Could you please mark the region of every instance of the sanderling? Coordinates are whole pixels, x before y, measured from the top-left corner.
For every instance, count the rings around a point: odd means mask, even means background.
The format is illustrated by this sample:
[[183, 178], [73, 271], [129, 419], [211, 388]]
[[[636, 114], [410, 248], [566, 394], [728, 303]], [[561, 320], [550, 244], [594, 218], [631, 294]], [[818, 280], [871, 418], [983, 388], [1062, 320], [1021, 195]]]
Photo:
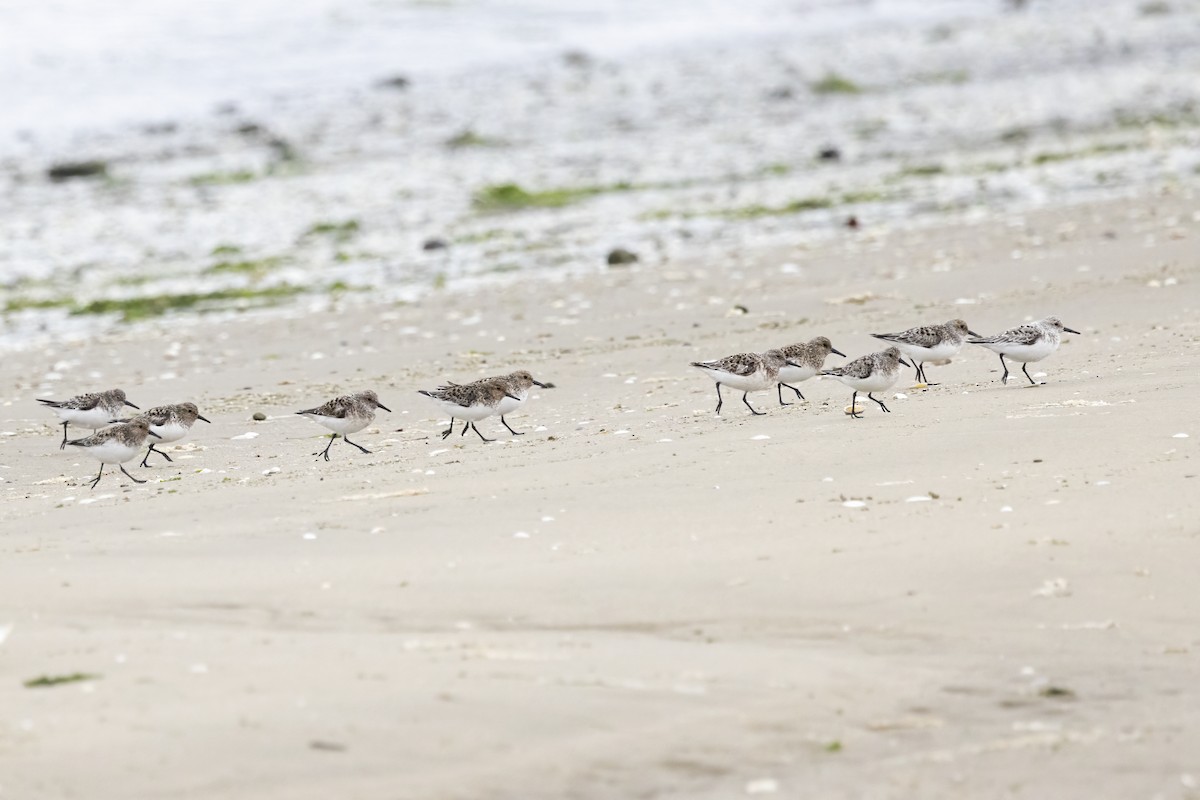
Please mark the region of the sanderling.
[[125, 405], [136, 409], [140, 408], [126, 400], [125, 392], [120, 389], [112, 389], [104, 392], [83, 394], [63, 401], [41, 399], [37, 401], [53, 409], [62, 422], [65, 434], [59, 449], [64, 449], [67, 444], [67, 428], [69, 424], [90, 428], [94, 431], [109, 424], [112, 419], [120, 414]]
[[800, 400], [806, 400], [795, 386], [789, 384], [805, 381], [815, 376], [823, 367], [825, 359], [830, 353], [845, 357], [845, 354], [834, 348], [827, 337], [818, 336], [808, 342], [789, 345], [781, 349], [785, 357], [799, 366], [785, 365], [779, 369], [778, 397], [781, 406], [791, 405], [782, 401], [782, 390], [784, 386], [794, 391]]
[[743, 390], [743, 401], [753, 415], [764, 415], [751, 406], [747, 398], [748, 392], [766, 390], [778, 383], [781, 367], [788, 366], [802, 368], [801, 364], [791, 361], [778, 349], [772, 349], [761, 354], [755, 353], [736, 354], [712, 361], [700, 362], [691, 362], [691, 366], [699, 368], [707, 373], [716, 383], [718, 398], [716, 413], [720, 413], [723, 403], [721, 388], [722, 384], [728, 385], [736, 390]]
[[[525, 435], [516, 431], [509, 426], [505, 419], [505, 415], [511, 413], [524, 405], [528, 397], [530, 388], [535, 385], [544, 388], [554, 388], [555, 384], [541, 382], [533, 378], [530, 372], [523, 370], [519, 370], [506, 375], [494, 376], [473, 381], [470, 385], [478, 384], [492, 381], [502, 381], [509, 395], [501, 398], [497, 411], [504, 426], [514, 435]], [[449, 383], [438, 390], [444, 389], [458, 384]]]
[[450, 415], [450, 425], [442, 434], [443, 439], [447, 438], [453, 430], [455, 418], [464, 420], [463, 436], [470, 427], [485, 442], [494, 441], [485, 437], [478, 430], [474, 423], [499, 412], [500, 402], [505, 399], [521, 402], [521, 398], [509, 392], [506, 378], [483, 379], [469, 384], [449, 384], [434, 390], [419, 390], [419, 394], [425, 395], [435, 402], [444, 412]]
[[333, 443], [340, 435], [346, 443], [354, 446], [364, 453], [372, 453], [369, 450], [349, 440], [346, 435], [362, 430], [374, 420], [376, 407], [389, 412], [392, 411], [381, 403], [373, 390], [366, 390], [350, 395], [337, 397], [315, 408], [300, 411], [295, 413], [308, 417], [333, 432], [325, 449], [311, 454], [329, 460], [329, 450]]
[[[210, 424], [211, 421], [199, 414], [198, 407], [190, 402], [156, 407], [143, 412], [133, 419], [144, 418], [149, 422], [151, 432], [161, 441], [157, 442], [151, 441], [141, 465], [146, 468], [150, 453], [157, 452], [170, 462], [174, 461], [168, 454], [156, 448], [156, 444], [164, 444], [178, 441], [185, 437], [195, 421], [200, 420]], [[131, 420], [113, 420], [113, 422], [127, 422]]]
[[927, 362], [937, 365], [948, 364], [961, 348], [967, 336], [978, 337], [976, 333], [970, 330], [963, 319], [954, 319], [943, 324], [917, 327], [897, 333], [870, 334], [875, 338], [892, 343], [915, 363], [916, 380], [930, 386], [938, 385], [928, 381], [922, 365]]
[[104, 464], [118, 464], [121, 471], [136, 483], [143, 483], [147, 481], [135, 478], [124, 469], [123, 463], [133, 459], [149, 436], [158, 436], [150, 430], [150, 422], [142, 418], [135, 418], [129, 422], [116, 424], [105, 428], [85, 438], [68, 441], [67, 444], [83, 448], [88, 454], [101, 462], [100, 471], [96, 478], [91, 484], [91, 488], [95, 488], [102, 476]]
[[836, 378], [853, 390], [850, 416], [861, 419], [856, 406], [857, 391], [867, 392], [868, 398], [879, 405], [884, 412], [891, 413], [883, 402], [873, 397], [873, 391], [883, 391], [894, 385], [899, 376], [899, 364], [913, 366], [902, 358], [901, 353], [896, 347], [890, 347], [885, 350], [858, 358], [838, 368], [821, 371], [822, 375]]
[[1061, 333], [1066, 332], [1079, 335], [1078, 331], [1068, 328], [1054, 315], [1042, 320], [1022, 325], [990, 337], [974, 337], [967, 340], [971, 343], [978, 344], [999, 354], [1003, 369], [1002, 382], [1006, 385], [1009, 373], [1005, 357], [1022, 362], [1022, 370], [1032, 385], [1038, 385], [1026, 370], [1027, 363], [1042, 360], [1057, 350], [1061, 342]]

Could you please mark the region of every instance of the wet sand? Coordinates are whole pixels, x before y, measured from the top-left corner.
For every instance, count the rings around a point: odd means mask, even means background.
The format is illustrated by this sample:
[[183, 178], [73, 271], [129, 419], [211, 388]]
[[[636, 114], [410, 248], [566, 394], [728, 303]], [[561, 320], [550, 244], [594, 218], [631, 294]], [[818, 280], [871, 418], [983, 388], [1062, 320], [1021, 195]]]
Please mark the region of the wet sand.
[[[273, 316], [171, 318], [85, 342], [6, 355], [0, 439], [0, 625], [12, 626], [0, 646], [1, 794], [13, 797], [425, 798], [794, 797], [1191, 797], [1200, 778], [1194, 579], [1200, 512], [1196, 489], [1197, 215], [1194, 188], [1145, 189], [1127, 199], [915, 228], [842, 230], [820, 245], [743, 250], [739, 259], [699, 258], [432, 295], [418, 303], [285, 310]], [[1031, 370], [1046, 386], [1000, 385], [998, 358], [976, 347], [929, 374], [941, 386], [914, 390], [906, 370], [890, 413], [847, 419], [848, 390], [831, 380], [802, 385], [811, 402], [780, 409], [771, 394], [751, 396], [766, 417], [751, 417], [733, 395], [715, 417], [713, 385], [687, 362], [825, 335], [851, 357], [876, 349], [868, 333], [960, 317], [984, 334], [1050, 313], [1083, 332]], [[89, 492], [95, 462], [59, 450], [53, 418], [36, 407], [48, 370], [68, 375], [52, 385], [122, 386], [140, 406], [193, 399], [214, 422], [168, 450], [176, 463], [129, 468], [153, 481], [136, 487], [114, 471]], [[479, 425], [496, 443], [438, 435], [446, 422], [416, 390], [522, 367], [555, 384], [508, 421], [527, 435], [513, 439], [493, 419]], [[309, 455], [324, 446], [323, 430], [290, 412], [357, 388], [374, 388], [392, 410], [356, 438], [372, 455], [336, 443], [328, 464]], [[28, 689], [23, 680], [82, 672], [94, 680]]]

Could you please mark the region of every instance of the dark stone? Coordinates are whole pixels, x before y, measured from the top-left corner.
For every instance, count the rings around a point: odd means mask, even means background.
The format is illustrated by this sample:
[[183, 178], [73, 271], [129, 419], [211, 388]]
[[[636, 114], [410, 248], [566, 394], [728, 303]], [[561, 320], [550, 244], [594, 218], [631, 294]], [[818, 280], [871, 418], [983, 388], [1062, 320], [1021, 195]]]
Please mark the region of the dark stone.
[[636, 253], [624, 248], [615, 248], [607, 254], [607, 264], [611, 266], [621, 266], [636, 263], [639, 259]]
[[403, 75], [396, 75], [377, 81], [376, 86], [380, 88], [398, 90], [407, 90], [411, 85], [411, 80]]
[[834, 146], [828, 146], [823, 148], [819, 151], [817, 156], [820, 161], [840, 161], [841, 157], [840, 150]]
[[52, 181], [59, 182], [77, 178], [89, 178], [102, 177], [107, 174], [107, 162], [95, 161], [65, 162], [53, 165], [47, 169], [47, 175]]
[[264, 412], [255, 412], [252, 418], [256, 421], [265, 421], [267, 418]]
[[856, 230], [860, 227], [860, 223], [856, 216], [851, 215], [845, 222], [845, 226], [850, 229]]
[[424, 241], [421, 248], [425, 251], [443, 250], [448, 248], [448, 243], [443, 239], [435, 237]]

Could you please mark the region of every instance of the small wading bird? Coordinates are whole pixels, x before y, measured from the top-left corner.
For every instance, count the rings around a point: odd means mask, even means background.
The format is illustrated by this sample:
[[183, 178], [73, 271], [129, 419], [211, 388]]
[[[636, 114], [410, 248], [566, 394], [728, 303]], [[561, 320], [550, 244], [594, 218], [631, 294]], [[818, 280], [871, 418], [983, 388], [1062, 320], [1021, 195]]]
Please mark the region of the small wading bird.
[[450, 415], [450, 425], [442, 434], [443, 440], [453, 432], [455, 418], [465, 420], [461, 435], [465, 435], [468, 427], [476, 432], [481, 439], [487, 443], [495, 440], [484, 437], [474, 424], [489, 416], [499, 413], [500, 403], [506, 398], [520, 403], [521, 398], [509, 392], [505, 379], [484, 379], [486, 380], [468, 384], [449, 384], [434, 390], [419, 390], [418, 393], [428, 397], [446, 413]]
[[1033, 386], [1039, 385], [1027, 372], [1027, 363], [1039, 361], [1054, 353], [1060, 346], [1063, 332], [1075, 334], [1080, 332], [1066, 327], [1058, 317], [1051, 316], [1042, 320], [1016, 327], [991, 337], [974, 337], [967, 340], [971, 343], [979, 345], [998, 353], [1003, 368], [1002, 383], [1006, 385], [1009, 373], [1005, 357], [1022, 363], [1022, 371]]
[[797, 383], [810, 379], [820, 372], [827, 356], [831, 353], [844, 357], [846, 355], [835, 349], [827, 337], [818, 336], [808, 342], [789, 345], [780, 350], [788, 361], [801, 366], [785, 365], [779, 369], [778, 397], [781, 406], [791, 405], [782, 400], [782, 388], [786, 387], [794, 391], [800, 400], [806, 400], [799, 390], [791, 384]]
[[373, 390], [366, 390], [351, 395], [334, 398], [317, 407], [295, 413], [309, 418], [333, 432], [325, 449], [311, 454], [329, 460], [329, 450], [333, 443], [340, 435], [346, 443], [354, 446], [366, 454], [373, 452], [347, 439], [347, 434], [359, 432], [374, 420], [376, 407], [389, 412], [392, 411], [382, 404]]
[[[464, 385], [471, 386], [497, 381], [504, 384], [507, 395], [501, 399], [496, 412], [500, 417], [501, 423], [515, 436], [524, 435], [524, 432], [517, 432], [506, 422], [505, 415], [509, 414], [524, 406], [528, 398], [530, 388], [535, 385], [544, 388], [554, 388], [555, 384], [541, 382], [533, 378], [530, 372], [523, 370], [519, 370], [508, 374], [480, 379]], [[450, 383], [438, 388], [438, 392], [460, 384]]]
[[743, 402], [753, 415], [764, 415], [754, 409], [748, 401], [748, 393], [752, 391], [764, 391], [779, 383], [780, 369], [785, 366], [802, 368], [801, 364], [791, 361], [777, 348], [760, 353], [747, 353], [737, 354], [706, 362], [691, 362], [690, 366], [699, 368], [715, 381], [718, 394], [716, 413], [720, 413], [723, 403], [721, 388], [723, 384], [743, 392]]
[[100, 471], [90, 486], [93, 490], [102, 477], [104, 464], [118, 464], [121, 471], [134, 482], [141, 484], [147, 481], [135, 478], [125, 470], [123, 463], [133, 459], [148, 437], [157, 435], [151, 432], [149, 422], [141, 418], [136, 418], [129, 422], [115, 424], [85, 438], [68, 441], [67, 444], [81, 448], [90, 456], [96, 458], [101, 462]]
[[856, 398], [859, 391], [866, 392], [868, 398], [880, 406], [884, 412], [891, 413], [885, 404], [871, 395], [875, 391], [883, 391], [894, 385], [899, 376], [899, 365], [912, 366], [909, 362], [905, 361], [896, 347], [890, 347], [886, 350], [861, 357], [838, 368], [822, 371], [822, 375], [836, 378], [853, 390], [849, 416], [856, 418], [863, 418], [857, 411]]
[[118, 388], [103, 392], [83, 394], [63, 401], [41, 399], [37, 401], [53, 409], [63, 424], [64, 434], [60, 449], [65, 449], [67, 443], [67, 424], [74, 424], [80, 427], [90, 428], [94, 431], [105, 426], [127, 406], [140, 410], [137, 406], [126, 400], [125, 392]]
[[[198, 407], [189, 401], [185, 403], [156, 407], [143, 412], [132, 419], [144, 418], [149, 424], [151, 433], [158, 438], [158, 442], [150, 441], [148, 449], [141, 463], [141, 467], [147, 467], [150, 453], [159, 453], [169, 462], [174, 462], [167, 453], [157, 449], [155, 445], [175, 442], [184, 438], [197, 420], [211, 423], [208, 419], [199, 414]], [[113, 419], [113, 423], [125, 423], [133, 420]]]
[[978, 335], [969, 329], [966, 322], [960, 319], [954, 319], [943, 324], [917, 327], [896, 333], [870, 334], [875, 338], [891, 343], [916, 364], [916, 380], [929, 386], [939, 385], [928, 381], [924, 368], [924, 363], [928, 362], [936, 365], [947, 364], [957, 355], [968, 336], [977, 337]]

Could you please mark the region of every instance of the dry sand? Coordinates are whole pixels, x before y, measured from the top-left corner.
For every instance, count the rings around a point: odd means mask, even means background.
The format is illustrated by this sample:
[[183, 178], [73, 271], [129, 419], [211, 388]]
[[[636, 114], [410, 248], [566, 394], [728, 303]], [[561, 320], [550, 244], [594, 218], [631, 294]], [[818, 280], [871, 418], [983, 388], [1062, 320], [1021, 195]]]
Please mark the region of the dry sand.
[[[744, 253], [743, 263], [673, 263], [437, 296], [417, 305], [161, 324], [63, 350], [10, 354], [1, 388], [0, 621], [0, 798], [726, 798], [752, 794], [787, 797], [1192, 797], [1200, 790], [1196, 569], [1200, 520], [1196, 421], [1200, 218], [1194, 191], [1177, 192], [908, 232], [848, 231], [822, 248]], [[825, 335], [852, 357], [876, 348], [868, 333], [961, 316], [983, 333], [1052, 313], [1083, 332], [1030, 372], [1046, 372], [1046, 386], [1000, 385], [998, 359], [977, 347], [929, 374], [943, 385], [916, 391], [906, 370], [890, 415], [844, 416], [850, 390], [830, 381], [804, 384], [809, 403], [780, 409], [771, 394], [755, 396], [766, 417], [750, 417], [733, 393], [717, 418], [712, 385], [687, 362]], [[140, 406], [194, 399], [213, 421], [142, 473], [153, 481], [136, 487], [114, 471], [89, 492], [95, 462], [58, 449], [54, 420], [32, 401], [56, 361], [67, 391], [121, 385]], [[509, 421], [529, 434], [514, 440], [492, 419], [480, 428], [500, 441], [438, 436], [445, 423], [415, 390], [521, 367], [555, 383]], [[329, 464], [314, 459], [323, 431], [290, 411], [369, 386], [395, 411], [356, 437], [373, 455], [336, 443]], [[81, 671], [98, 678], [35, 690], [24, 680]]]

